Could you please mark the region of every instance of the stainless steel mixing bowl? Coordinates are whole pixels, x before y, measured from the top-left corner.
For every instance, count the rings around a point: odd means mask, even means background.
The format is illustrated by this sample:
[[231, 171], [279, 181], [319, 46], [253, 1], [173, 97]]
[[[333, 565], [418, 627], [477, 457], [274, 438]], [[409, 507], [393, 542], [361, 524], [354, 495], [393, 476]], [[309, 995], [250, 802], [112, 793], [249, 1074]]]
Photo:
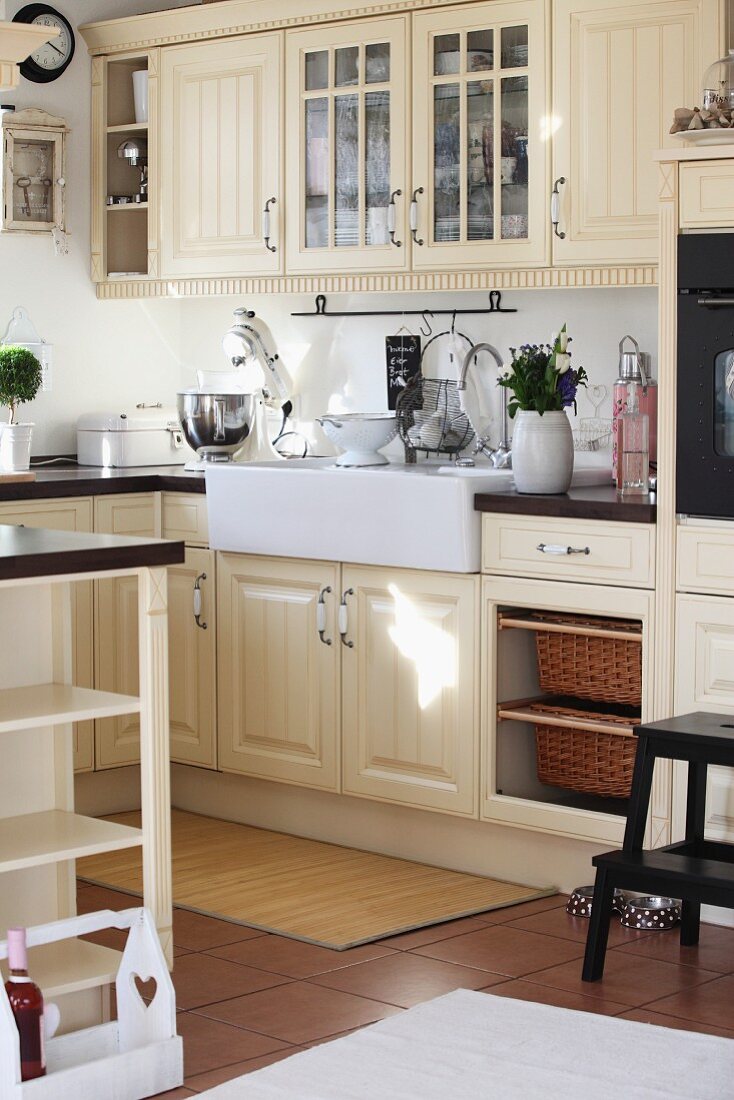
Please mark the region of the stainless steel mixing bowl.
[[184, 435], [189, 444], [204, 461], [229, 461], [243, 445], [252, 431], [256, 413], [256, 399], [254, 394], [234, 393], [204, 393], [192, 388], [177, 393], [177, 407]]

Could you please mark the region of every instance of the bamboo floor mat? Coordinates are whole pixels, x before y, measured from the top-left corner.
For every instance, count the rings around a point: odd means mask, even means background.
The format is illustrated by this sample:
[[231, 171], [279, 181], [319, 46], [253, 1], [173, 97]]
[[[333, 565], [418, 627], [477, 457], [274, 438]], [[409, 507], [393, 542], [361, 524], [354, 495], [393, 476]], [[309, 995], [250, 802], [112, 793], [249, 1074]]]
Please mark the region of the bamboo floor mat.
[[[175, 905], [318, 945], [340, 950], [418, 928], [547, 896], [554, 892], [473, 875], [174, 810], [172, 814], [173, 894]], [[77, 861], [77, 873], [81, 878], [132, 893], [142, 894], [141, 853], [139, 847], [93, 856]], [[109, 819], [130, 825], [140, 825], [140, 813], [117, 814]]]

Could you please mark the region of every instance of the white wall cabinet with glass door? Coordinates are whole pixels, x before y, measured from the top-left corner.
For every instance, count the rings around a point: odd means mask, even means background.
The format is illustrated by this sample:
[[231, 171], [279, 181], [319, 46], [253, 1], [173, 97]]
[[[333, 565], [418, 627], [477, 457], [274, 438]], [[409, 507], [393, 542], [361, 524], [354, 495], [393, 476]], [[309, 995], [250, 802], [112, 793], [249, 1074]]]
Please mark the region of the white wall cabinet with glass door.
[[553, 180], [557, 182], [559, 220], [553, 235], [553, 264], [657, 263], [658, 205], [658, 167], [651, 157], [654, 150], [679, 144], [668, 134], [675, 107], [700, 104], [704, 71], [724, 50], [725, 0], [652, 0], [610, 5], [609, 0], [553, 0]]
[[162, 56], [161, 139], [162, 167], [162, 273], [164, 277], [248, 275], [276, 275], [283, 272], [282, 228], [284, 223], [282, 179], [283, 136], [281, 122], [282, 34], [273, 33], [164, 49]]
[[286, 32], [286, 143], [288, 164], [286, 269], [288, 273], [326, 273], [380, 271], [408, 271], [410, 263], [408, 220], [409, 203], [408, 122], [407, 113], [408, 69], [407, 52], [408, 16]]
[[548, 262], [549, 236], [546, 198], [550, 154], [545, 129], [548, 100], [547, 82], [550, 27], [546, 0], [518, 0], [468, 5], [455, 9], [416, 13], [413, 22], [413, 170], [414, 269], [470, 268], [489, 265], [542, 265]]

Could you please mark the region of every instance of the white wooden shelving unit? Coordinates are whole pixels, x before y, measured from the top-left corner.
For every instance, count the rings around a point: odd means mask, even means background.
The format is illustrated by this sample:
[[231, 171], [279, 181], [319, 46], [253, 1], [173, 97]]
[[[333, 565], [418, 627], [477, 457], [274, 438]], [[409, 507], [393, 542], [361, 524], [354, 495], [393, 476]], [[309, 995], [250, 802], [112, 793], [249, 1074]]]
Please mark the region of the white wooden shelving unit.
[[[15, 626], [0, 635], [0, 750], [4, 764], [0, 770], [0, 937], [12, 925], [32, 926], [76, 916], [75, 859], [128, 848], [142, 848], [145, 904], [153, 916], [167, 963], [172, 963], [167, 632], [167, 578], [165, 566], [104, 569], [104, 548], [100, 567], [65, 575], [0, 580], [0, 617]], [[74, 686], [71, 681], [71, 580], [88, 580], [94, 577], [135, 577], [138, 585], [140, 696], [125, 695]], [[74, 803], [72, 722], [139, 714], [141, 733], [141, 776], [142, 828], [133, 828], [75, 813]], [[73, 937], [30, 949], [30, 971], [48, 999], [61, 1000], [62, 1029], [99, 1023], [108, 1013], [108, 989], [120, 966], [120, 951]], [[49, 538], [89, 540], [92, 562], [97, 536], [44, 532]], [[27, 532], [0, 526], [0, 560], [6, 539], [23, 538]], [[180, 544], [169, 560], [184, 558]]]

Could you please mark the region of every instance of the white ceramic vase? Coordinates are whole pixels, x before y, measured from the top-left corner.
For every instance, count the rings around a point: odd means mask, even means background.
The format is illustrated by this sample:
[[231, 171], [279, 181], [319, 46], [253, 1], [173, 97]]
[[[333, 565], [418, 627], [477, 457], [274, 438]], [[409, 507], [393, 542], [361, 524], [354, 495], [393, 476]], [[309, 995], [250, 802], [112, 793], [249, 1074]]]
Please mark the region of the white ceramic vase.
[[4, 472], [21, 472], [29, 470], [30, 464], [31, 443], [33, 423], [7, 425], [1, 425], [0, 438], [0, 470]]
[[564, 494], [570, 486], [573, 472], [574, 455], [572, 429], [564, 411], [545, 412], [542, 416], [536, 411], [517, 411], [512, 438], [512, 465], [516, 490], [520, 493], [545, 494]]

